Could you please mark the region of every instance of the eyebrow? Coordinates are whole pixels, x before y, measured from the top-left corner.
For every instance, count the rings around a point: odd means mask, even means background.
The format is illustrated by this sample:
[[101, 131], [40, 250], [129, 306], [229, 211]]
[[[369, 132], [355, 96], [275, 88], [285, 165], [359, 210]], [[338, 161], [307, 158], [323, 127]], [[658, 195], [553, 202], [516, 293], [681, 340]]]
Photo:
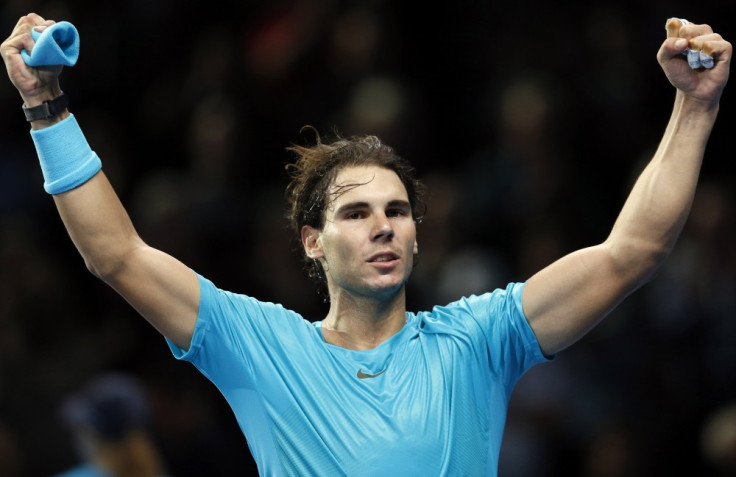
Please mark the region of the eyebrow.
[[[336, 215], [340, 215], [351, 211], [364, 209], [366, 208], [370, 208], [370, 204], [367, 202], [358, 201], [345, 204], [339, 207], [335, 212]], [[392, 200], [387, 203], [387, 208], [393, 208], [398, 207], [405, 208], [409, 211], [411, 208], [410, 203], [405, 200], [400, 200]]]

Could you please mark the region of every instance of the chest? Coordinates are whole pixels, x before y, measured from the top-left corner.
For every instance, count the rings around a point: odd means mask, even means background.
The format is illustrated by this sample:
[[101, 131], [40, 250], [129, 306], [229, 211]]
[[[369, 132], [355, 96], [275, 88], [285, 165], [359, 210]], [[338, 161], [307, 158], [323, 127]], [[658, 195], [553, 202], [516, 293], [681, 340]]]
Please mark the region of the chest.
[[269, 367], [269, 380], [259, 387], [274, 416], [300, 415], [321, 432], [343, 434], [340, 439], [353, 440], [356, 446], [378, 438], [387, 442], [411, 442], [431, 436], [441, 436], [447, 432], [458, 412], [472, 416], [470, 420], [477, 422], [482, 421], [484, 403], [482, 368], [475, 355], [460, 344], [419, 336], [394, 347], [388, 352], [352, 353], [325, 347], [304, 347]]
[[[391, 348], [370, 353], [354, 353], [306, 344], [285, 354], [258, 361], [257, 388], [271, 425], [271, 436], [284, 466], [297, 474], [309, 473], [309, 467], [339, 466], [330, 475], [376, 475], [375, 464], [388, 465], [387, 475], [417, 475], [408, 469], [437, 469], [449, 463], [456, 465], [467, 455], [484, 455], [488, 440], [488, 399], [477, 390], [483, 388], [481, 366], [476, 356], [461, 343], [447, 342], [419, 336]], [[371, 474], [365, 474], [365, 462], [371, 462]], [[404, 465], [408, 473], [396, 474]]]

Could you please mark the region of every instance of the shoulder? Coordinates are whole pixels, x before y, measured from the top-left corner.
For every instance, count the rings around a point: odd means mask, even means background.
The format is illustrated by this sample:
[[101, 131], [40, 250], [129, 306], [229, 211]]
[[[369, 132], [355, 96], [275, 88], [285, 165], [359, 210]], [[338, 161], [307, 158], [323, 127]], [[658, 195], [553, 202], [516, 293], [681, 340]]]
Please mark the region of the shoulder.
[[483, 294], [467, 296], [443, 306], [437, 306], [428, 312], [423, 312], [416, 315], [417, 325], [422, 332], [451, 335], [457, 337], [466, 337], [474, 342], [490, 344], [496, 346], [506, 343], [516, 343], [523, 346], [530, 341], [536, 342], [523, 312], [521, 298], [525, 283], [513, 282], [504, 287]]
[[301, 319], [301, 315], [293, 311], [286, 308], [282, 304], [260, 300], [248, 295], [234, 292], [219, 288], [210, 280], [200, 275], [197, 275], [200, 285], [201, 300], [200, 307], [200, 315], [207, 311], [211, 312], [241, 316], [279, 316], [297, 318]]
[[298, 313], [289, 309], [278, 303], [262, 301], [250, 296], [218, 288], [208, 279], [198, 276], [200, 281], [201, 297], [197, 323], [195, 330], [195, 340], [208, 336], [212, 339], [243, 342], [248, 347], [254, 347], [261, 341], [278, 342], [293, 340], [298, 342], [314, 334], [314, 326]]
[[429, 312], [418, 313], [416, 317], [418, 328], [424, 332], [445, 336], [456, 342], [459, 340], [474, 344], [475, 348], [485, 350], [491, 369], [500, 374], [507, 375], [512, 383], [527, 369], [536, 363], [545, 361], [537, 340], [523, 312], [521, 296], [526, 283], [513, 282], [504, 287], [484, 294], [465, 297], [444, 306], [437, 306]]
[[416, 314], [421, 319], [441, 321], [451, 320], [464, 317], [478, 320], [497, 319], [504, 316], [523, 316], [521, 297], [525, 283], [511, 282], [504, 288], [499, 288], [483, 294], [464, 297], [442, 306], [436, 306], [430, 311]]
[[296, 349], [319, 338], [314, 326], [297, 313], [286, 308], [280, 304], [261, 301], [247, 295], [237, 293], [219, 288], [206, 278], [198, 275], [201, 291], [200, 308], [190, 348], [186, 350], [170, 346], [176, 358], [191, 361], [210, 376], [217, 375], [219, 380], [232, 379], [233, 370], [243, 371], [239, 376], [252, 375], [251, 366], [270, 353], [278, 353], [290, 347]]

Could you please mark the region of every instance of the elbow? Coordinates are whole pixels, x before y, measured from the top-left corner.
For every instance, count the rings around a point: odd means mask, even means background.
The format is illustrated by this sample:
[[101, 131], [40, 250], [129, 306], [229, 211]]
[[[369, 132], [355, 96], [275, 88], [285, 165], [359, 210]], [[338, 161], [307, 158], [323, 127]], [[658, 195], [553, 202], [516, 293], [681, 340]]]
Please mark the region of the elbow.
[[650, 282], [656, 277], [669, 256], [672, 249], [671, 247], [659, 247], [648, 250], [648, 252], [642, 260], [643, 266], [640, 272], [642, 277], [642, 285]]
[[84, 257], [85, 265], [88, 271], [97, 278], [105, 282], [109, 282], [113, 280], [122, 266], [122, 264], [113, 260], [105, 260], [98, 258]]
[[135, 254], [142, 244], [137, 242], [129, 246], [117, 248], [104, 249], [95, 253], [82, 253], [87, 271], [104, 282], [112, 285], [116, 280], [128, 267], [129, 262], [134, 259]]
[[659, 245], [645, 244], [640, 243], [638, 244], [629, 244], [628, 246], [610, 247], [610, 251], [615, 267], [621, 275], [628, 277], [628, 280], [637, 288], [651, 282], [658, 274], [662, 266], [670, 254], [672, 248]]
[[661, 266], [664, 262], [664, 259], [652, 261], [652, 264], [646, 267], [641, 270], [638, 282], [638, 286], [642, 286], [647, 284], [654, 280], [658, 276]]
[[662, 266], [665, 262], [670, 253], [670, 249], [652, 247], [642, 251], [632, 261], [630, 266], [632, 271], [639, 279], [642, 285], [651, 282], [658, 274]]

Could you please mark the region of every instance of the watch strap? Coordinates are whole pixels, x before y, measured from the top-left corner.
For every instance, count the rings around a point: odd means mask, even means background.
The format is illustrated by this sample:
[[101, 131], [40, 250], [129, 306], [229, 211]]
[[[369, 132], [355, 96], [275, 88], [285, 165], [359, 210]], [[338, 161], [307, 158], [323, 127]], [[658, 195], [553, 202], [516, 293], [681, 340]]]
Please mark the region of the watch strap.
[[56, 116], [68, 107], [68, 97], [63, 92], [54, 99], [45, 101], [40, 105], [28, 108], [24, 104], [23, 109], [27, 121], [30, 122], [38, 120], [50, 119]]

